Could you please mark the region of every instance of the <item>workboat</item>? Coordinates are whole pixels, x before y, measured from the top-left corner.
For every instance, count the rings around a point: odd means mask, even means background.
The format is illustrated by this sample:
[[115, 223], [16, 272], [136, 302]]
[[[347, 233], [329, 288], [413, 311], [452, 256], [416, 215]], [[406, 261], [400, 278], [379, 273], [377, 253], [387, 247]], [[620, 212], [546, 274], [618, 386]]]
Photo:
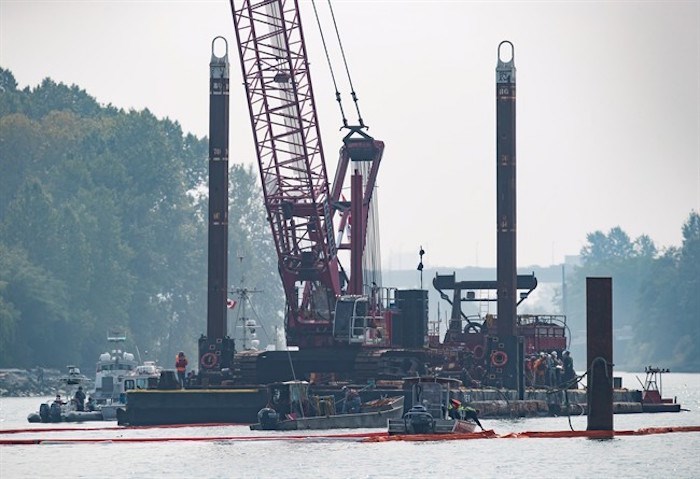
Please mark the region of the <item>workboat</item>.
[[120, 395], [123, 393], [121, 385], [125, 376], [135, 370], [139, 363], [133, 354], [125, 351], [121, 343], [126, 343], [126, 335], [115, 332], [110, 332], [107, 339], [109, 343], [114, 345], [110, 349], [99, 356], [96, 367], [95, 389], [91, 395], [98, 405], [110, 404], [115, 401], [120, 401]]
[[662, 393], [662, 374], [670, 372], [670, 370], [656, 367], [649, 366], [645, 368], [646, 378], [643, 384], [642, 401], [642, 411], [650, 413], [661, 412], [679, 412], [681, 408], [681, 404], [677, 403], [676, 398], [663, 398]]
[[124, 375], [118, 377], [116, 382], [113, 387], [113, 392], [112, 397], [105, 399], [100, 403], [98, 403], [98, 407], [102, 412], [105, 420], [117, 420], [117, 413], [118, 409], [126, 407], [127, 401], [126, 391], [140, 389], [157, 389], [163, 369], [153, 361], [146, 361], [141, 365], [137, 365], [135, 368]]
[[58, 395], [50, 404], [49, 402], [41, 404], [38, 412], [30, 413], [27, 418], [29, 422], [34, 423], [42, 422], [46, 423], [51, 422], [72, 422], [99, 421], [103, 420], [102, 412], [97, 410], [89, 411], [78, 405], [78, 401], [75, 398], [75, 393], [79, 388], [86, 394], [90, 387], [91, 381], [88, 377], [81, 373], [79, 368], [75, 366], [68, 366], [68, 373], [58, 378], [61, 388], [68, 393], [65, 399]]
[[[117, 420], [117, 411], [126, 407], [126, 392], [135, 389], [152, 389], [157, 387], [163, 369], [153, 361], [146, 361], [141, 365], [132, 353], [126, 352], [120, 344], [126, 342], [126, 335], [111, 331], [108, 335], [108, 342], [113, 343], [113, 347], [100, 355], [97, 362], [94, 389], [92, 389], [92, 381], [75, 366], [68, 366], [68, 373], [60, 377], [61, 389], [70, 393], [65, 399], [58, 396], [53, 402], [42, 404], [39, 411], [28, 416], [29, 422], [71, 422], [105, 420]], [[74, 398], [74, 394], [78, 387], [82, 387], [84, 392], [92, 401], [85, 405], [86, 410], [89, 406], [93, 411], [80, 411]]]
[[96, 366], [95, 390], [91, 393], [97, 407], [102, 413], [105, 420], [117, 420], [117, 409], [126, 407], [126, 391], [133, 389], [152, 389], [157, 387], [162, 369], [153, 361], [145, 361], [141, 365], [133, 353], [127, 352], [122, 345], [126, 340], [126, 335], [119, 332], [109, 332], [107, 340], [113, 345], [110, 349], [99, 356]]
[[434, 434], [473, 433], [477, 425], [473, 420], [461, 418], [455, 413], [451, 413], [451, 407], [461, 404], [464, 400], [459, 389], [460, 381], [451, 378], [431, 377], [405, 378], [405, 384], [411, 386], [411, 395], [413, 407], [400, 418], [393, 418], [388, 421], [388, 431], [389, 435], [402, 434]]
[[335, 396], [314, 396], [309, 394], [309, 383], [305, 381], [289, 381], [287, 382], [275, 383], [268, 386], [269, 397], [268, 406], [260, 410], [258, 414], [258, 423], [250, 425], [251, 430], [314, 430], [357, 428], [385, 428], [389, 420], [402, 418], [404, 408], [404, 396], [388, 397], [378, 399], [361, 404], [359, 412], [337, 413]]

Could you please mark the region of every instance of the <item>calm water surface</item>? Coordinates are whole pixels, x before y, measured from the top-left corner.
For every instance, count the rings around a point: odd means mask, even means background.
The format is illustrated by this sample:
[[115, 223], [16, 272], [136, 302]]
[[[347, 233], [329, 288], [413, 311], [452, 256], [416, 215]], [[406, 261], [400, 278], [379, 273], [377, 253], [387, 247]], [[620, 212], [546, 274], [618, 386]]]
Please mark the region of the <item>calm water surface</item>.
[[[85, 478], [176, 478], [185, 477], [208, 478], [420, 478], [424, 477], [475, 478], [612, 478], [700, 478], [700, 433], [679, 433], [598, 440], [564, 438], [558, 439], [487, 439], [425, 443], [411, 442], [363, 443], [347, 439], [316, 438], [279, 440], [265, 440], [264, 436], [297, 435], [292, 433], [250, 431], [247, 426], [124, 429], [110, 423], [58, 424], [62, 428], [86, 427], [93, 430], [35, 433], [3, 434], [1, 430], [43, 428], [46, 424], [29, 424], [25, 417], [47, 398], [0, 398], [0, 439], [39, 438], [46, 439], [77, 438], [255, 437], [264, 439], [254, 441], [237, 439], [176, 442], [108, 443], [86, 443], [0, 446], [0, 475], [1, 479], [58, 477]], [[676, 396], [687, 411], [678, 413], [615, 415], [614, 420], [615, 430], [630, 430], [659, 426], [700, 426], [700, 374], [671, 373], [663, 376], [663, 396]], [[509, 420], [483, 420], [484, 426], [500, 435], [510, 432], [570, 430], [568, 417]], [[633, 373], [615, 373], [623, 378], [623, 386], [635, 388], [639, 385]], [[586, 416], [570, 418], [574, 430], [586, 430]]]

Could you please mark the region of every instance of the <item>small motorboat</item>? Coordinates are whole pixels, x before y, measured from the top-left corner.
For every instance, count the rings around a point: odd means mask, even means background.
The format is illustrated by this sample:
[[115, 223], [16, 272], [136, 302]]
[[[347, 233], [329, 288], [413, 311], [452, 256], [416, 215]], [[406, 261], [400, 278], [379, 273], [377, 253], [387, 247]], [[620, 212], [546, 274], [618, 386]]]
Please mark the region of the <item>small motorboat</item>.
[[94, 404], [88, 403], [85, 407], [91, 406], [95, 409], [80, 411], [74, 398], [66, 401], [59, 398], [50, 403], [41, 404], [38, 412], [28, 414], [28, 422], [58, 422], [107, 421], [118, 420], [117, 414], [120, 409], [126, 408], [126, 391], [137, 389], [155, 389], [158, 385], [163, 369], [153, 361], [146, 361], [140, 365], [133, 354], [123, 350], [121, 344], [126, 341], [126, 336], [118, 332], [109, 332], [107, 341], [116, 345], [111, 350], [100, 354], [97, 363], [94, 390], [91, 389], [92, 381], [75, 366], [68, 366], [68, 373], [60, 377], [61, 389], [70, 393], [69, 399], [73, 397], [75, 389], [82, 386], [84, 391], [94, 400]]
[[82, 374], [77, 366], [68, 366], [68, 371], [66, 375], [60, 377], [59, 381], [62, 385], [62, 389], [68, 391], [71, 399], [65, 400], [58, 394], [52, 403], [41, 403], [38, 412], [30, 413], [27, 418], [30, 423], [69, 422], [102, 421], [103, 417], [102, 412], [98, 410], [89, 411], [84, 409], [84, 404], [81, 408], [74, 396], [74, 391], [80, 388], [88, 392], [91, 381], [88, 377]]
[[[389, 419], [388, 424], [388, 431], [389, 435], [406, 434], [437, 434], [470, 433], [474, 432], [477, 425], [473, 420], [456, 417], [450, 417], [450, 401], [461, 402], [452, 396], [457, 393], [451, 389], [457, 389], [457, 381], [446, 378], [410, 378], [410, 383], [412, 387], [412, 399], [414, 406], [399, 419]], [[455, 381], [454, 386], [451, 381]]]

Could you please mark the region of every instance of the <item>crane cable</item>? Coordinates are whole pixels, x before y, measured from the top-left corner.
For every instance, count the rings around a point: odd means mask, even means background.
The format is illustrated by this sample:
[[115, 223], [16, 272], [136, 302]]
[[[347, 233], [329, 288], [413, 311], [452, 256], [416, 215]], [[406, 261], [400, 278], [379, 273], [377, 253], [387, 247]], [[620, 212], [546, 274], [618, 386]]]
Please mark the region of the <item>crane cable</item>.
[[362, 128], [369, 128], [365, 126], [360, 112], [358, 100], [355, 92], [350, 73], [346, 57], [336, 21], [333, 8], [330, 0], [328, 0], [329, 7], [333, 21], [337, 37], [348, 79], [351, 90], [351, 95], [355, 104], [356, 109], [358, 117], [359, 126]]
[[[328, 3], [342, 57], [351, 90], [351, 95], [357, 112], [359, 127], [363, 129], [369, 128], [364, 123], [360, 112], [359, 103], [351, 77], [347, 60], [337, 24], [333, 8], [330, 0], [328, 0]], [[323, 46], [335, 90], [335, 94], [340, 110], [343, 123], [343, 127], [348, 128], [348, 122], [343, 109], [341, 97], [337, 84], [335, 76], [320, 20], [316, 6], [315, 0], [311, 1], [313, 7]]]
[[341, 95], [338, 88], [331, 61], [321, 24], [316, 5], [314, 0], [311, 1], [314, 11], [321, 38], [329, 68], [335, 90], [335, 95], [341, 114], [343, 125], [343, 127], [348, 127], [348, 122], [346, 117], [344, 111], [342, 104]]

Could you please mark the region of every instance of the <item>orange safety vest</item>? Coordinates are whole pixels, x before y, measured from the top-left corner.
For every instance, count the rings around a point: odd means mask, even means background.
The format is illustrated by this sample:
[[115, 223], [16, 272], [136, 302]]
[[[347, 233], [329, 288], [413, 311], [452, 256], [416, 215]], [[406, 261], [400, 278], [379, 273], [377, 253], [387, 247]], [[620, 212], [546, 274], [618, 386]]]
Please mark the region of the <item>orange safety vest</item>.
[[178, 372], [183, 372], [185, 371], [188, 364], [186, 357], [181, 357], [177, 356], [176, 359], [176, 368]]

